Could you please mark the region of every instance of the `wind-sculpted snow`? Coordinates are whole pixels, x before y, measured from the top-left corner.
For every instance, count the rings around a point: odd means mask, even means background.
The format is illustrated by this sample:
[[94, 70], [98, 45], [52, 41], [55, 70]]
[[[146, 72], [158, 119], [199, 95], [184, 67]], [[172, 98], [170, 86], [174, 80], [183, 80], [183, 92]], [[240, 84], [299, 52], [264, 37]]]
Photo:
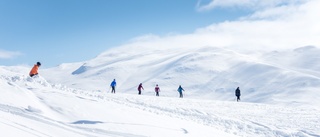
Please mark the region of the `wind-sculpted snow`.
[[[49, 84], [44, 78], [40, 77], [31, 78], [27, 76], [1, 69], [1, 70], [7, 74], [1, 73], [0, 78], [0, 84], [1, 88], [0, 97], [0, 121], [1, 135], [4, 136], [64, 136], [149, 136], [191, 136], [215, 134], [223, 136], [234, 136], [218, 130], [212, 129], [204, 125], [163, 116], [159, 116], [110, 101], [104, 100], [105, 96], [98, 91], [87, 91], [68, 88], [59, 84]], [[170, 123], [176, 123], [170, 127]], [[197, 131], [204, 131], [198, 134]]]
[[320, 70], [320, 61], [319, 59], [320, 49], [315, 47], [316, 46], [304, 46], [306, 47], [302, 47], [288, 51], [284, 51], [276, 52], [269, 53], [264, 56], [263, 59], [264, 60], [271, 64], [276, 65], [274, 66], [284, 67], [290, 70], [294, 70], [301, 73], [307, 74], [314, 77], [319, 79], [320, 77], [319, 68]]
[[320, 111], [317, 107], [313, 107], [309, 105], [299, 105], [295, 104], [287, 105], [263, 104], [221, 101], [192, 99], [172, 97], [158, 97], [142, 95], [122, 94], [124, 93], [111, 94], [104, 91], [88, 91], [69, 88], [60, 84], [50, 84], [43, 77], [33, 78], [9, 71], [0, 69], [7, 74], [1, 73], [0, 80], [0, 85], [2, 89], [0, 93], [0, 128], [5, 130], [1, 134], [5, 136], [104, 136], [210, 136], [214, 135], [221, 136], [288, 136], [307, 137], [320, 136], [319, 128], [320, 116]]
[[[186, 100], [170, 98], [144, 97], [126, 95], [122, 97], [107, 96], [107, 100], [113, 101], [146, 111], [154, 113], [158, 115], [167, 115], [184, 120], [188, 120], [213, 127], [231, 133], [242, 136], [319, 136], [319, 128], [320, 116], [315, 114], [319, 113], [319, 110], [310, 108], [276, 106], [274, 105], [243, 103], [234, 103], [230, 102], [190, 100], [191, 99]], [[291, 128], [291, 132], [287, 130]]]

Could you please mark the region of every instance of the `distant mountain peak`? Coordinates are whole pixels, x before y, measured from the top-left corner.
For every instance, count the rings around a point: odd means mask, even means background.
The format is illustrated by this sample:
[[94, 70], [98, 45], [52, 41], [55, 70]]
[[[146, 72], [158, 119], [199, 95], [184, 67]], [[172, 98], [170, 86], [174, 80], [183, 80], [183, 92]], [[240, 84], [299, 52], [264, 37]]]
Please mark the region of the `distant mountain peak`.
[[86, 63], [81, 66], [76, 70], [72, 72], [72, 75], [76, 75], [81, 74], [87, 71], [88, 70], [88, 66], [86, 66]]

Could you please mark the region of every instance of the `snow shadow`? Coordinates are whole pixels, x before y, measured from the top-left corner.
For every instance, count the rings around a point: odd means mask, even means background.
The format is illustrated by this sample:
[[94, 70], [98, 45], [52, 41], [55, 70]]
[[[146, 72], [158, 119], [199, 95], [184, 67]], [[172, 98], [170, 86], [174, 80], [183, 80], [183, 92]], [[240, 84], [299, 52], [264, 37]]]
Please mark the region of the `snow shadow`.
[[80, 121], [76, 121], [70, 124], [98, 124], [105, 123], [100, 121], [96, 121], [82, 120], [78, 120]]
[[86, 67], [85, 65], [86, 64], [83, 65], [76, 70], [72, 72], [72, 75], [76, 75], [86, 72], [88, 69], [87, 65]]
[[31, 112], [40, 113], [42, 113], [41, 109], [38, 109], [34, 107], [30, 106], [29, 105], [27, 109], [24, 110]]

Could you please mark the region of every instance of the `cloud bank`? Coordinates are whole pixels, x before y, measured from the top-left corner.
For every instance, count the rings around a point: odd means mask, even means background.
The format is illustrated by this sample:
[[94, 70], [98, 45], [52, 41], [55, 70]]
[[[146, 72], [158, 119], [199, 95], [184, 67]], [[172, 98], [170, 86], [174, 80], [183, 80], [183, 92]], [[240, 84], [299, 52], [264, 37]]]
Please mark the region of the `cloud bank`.
[[172, 47], [179, 47], [183, 48], [199, 46], [208, 46], [224, 47], [242, 49], [256, 49], [265, 50], [269, 49], [272, 50], [294, 48], [309, 45], [320, 46], [319, 38], [320, 36], [320, 7], [319, 9], [320, 1], [318, 0], [307, 0], [303, 1], [293, 0], [290, 1], [280, 0], [261, 1], [257, 0], [243, 0], [239, 2], [235, 0], [215, 0], [205, 6], [212, 8], [219, 6], [223, 6], [226, 7], [234, 5], [243, 5], [249, 7], [253, 4], [264, 7], [263, 9], [254, 11], [252, 14], [242, 17], [235, 21], [227, 21], [210, 25], [206, 27], [197, 29], [194, 33], [179, 35], [170, 35], [162, 37], [155, 36], [150, 34], [136, 38], [128, 45], [139, 45], [163, 47], [171, 48]]

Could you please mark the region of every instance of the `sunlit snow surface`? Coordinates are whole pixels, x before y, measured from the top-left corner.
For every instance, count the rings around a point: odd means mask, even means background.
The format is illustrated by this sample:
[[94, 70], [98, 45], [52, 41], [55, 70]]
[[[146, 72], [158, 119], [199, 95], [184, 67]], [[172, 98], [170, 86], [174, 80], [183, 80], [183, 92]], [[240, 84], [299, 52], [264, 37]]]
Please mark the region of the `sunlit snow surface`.
[[[122, 136], [126, 137], [147, 136], [171, 137], [186, 136], [198, 137], [227, 136], [294, 136], [307, 137], [320, 136], [320, 97], [319, 88], [320, 84], [319, 75], [320, 64], [317, 56], [320, 54], [319, 48], [308, 46], [297, 49], [253, 54], [212, 47], [202, 47], [195, 49], [178, 49], [172, 50], [160, 49], [156, 51], [142, 48], [144, 55], [120, 49], [104, 53], [92, 60], [86, 62], [63, 64], [55, 68], [39, 69], [40, 77], [31, 78], [27, 75], [31, 68], [22, 66], [0, 66], [0, 122], [1, 136], [12, 137], [22, 136], [27, 137], [38, 137], [55, 136], [59, 137], [72, 136]], [[239, 85], [242, 92], [241, 102], [235, 102], [234, 89]], [[109, 86], [114, 77], [117, 81], [116, 94], [111, 94]], [[185, 88], [184, 98], [178, 98], [177, 88], [180, 84]], [[161, 89], [160, 98], [154, 95], [154, 85], [158, 83]], [[137, 95], [137, 87], [139, 83], [143, 83], [145, 89], [141, 95]]]

